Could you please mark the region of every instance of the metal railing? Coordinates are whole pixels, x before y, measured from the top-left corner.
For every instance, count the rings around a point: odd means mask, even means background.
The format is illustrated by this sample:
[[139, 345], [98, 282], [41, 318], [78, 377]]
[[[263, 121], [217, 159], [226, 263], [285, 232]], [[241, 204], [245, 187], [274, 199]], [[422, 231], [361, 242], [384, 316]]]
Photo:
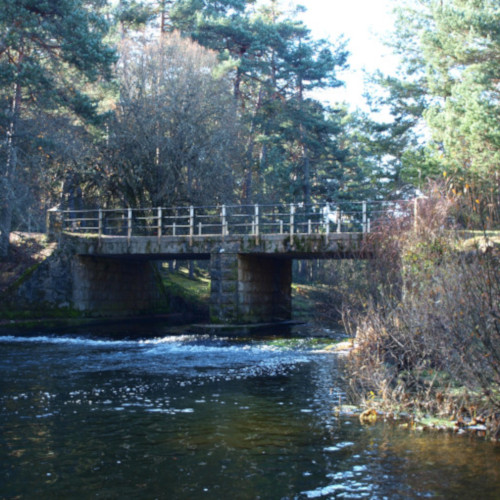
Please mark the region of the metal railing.
[[411, 218], [415, 216], [417, 207], [416, 200], [410, 201], [383, 201], [343, 202], [308, 205], [301, 204], [275, 205], [258, 204], [252, 205], [226, 205], [207, 207], [187, 207], [131, 209], [131, 208], [51, 211], [58, 215], [60, 230], [73, 233], [129, 237], [135, 236], [180, 237], [192, 237], [241, 235], [284, 234], [296, 235], [305, 234], [322, 234], [351, 232], [368, 233], [375, 227], [391, 218]]

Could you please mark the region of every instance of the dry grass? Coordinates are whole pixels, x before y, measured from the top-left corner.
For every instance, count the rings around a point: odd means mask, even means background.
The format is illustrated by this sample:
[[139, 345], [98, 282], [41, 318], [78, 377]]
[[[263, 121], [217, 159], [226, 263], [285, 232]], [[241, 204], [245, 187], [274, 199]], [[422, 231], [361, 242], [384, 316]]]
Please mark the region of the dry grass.
[[372, 406], [376, 404], [386, 409], [472, 421], [481, 417], [487, 424], [493, 437], [500, 437], [500, 301], [500, 250], [495, 241], [484, 235], [466, 242], [460, 241], [447, 225], [452, 199], [432, 198], [422, 207], [418, 228], [402, 227], [401, 222], [372, 237], [377, 238], [378, 252], [373, 274], [377, 281], [366, 297], [366, 308], [363, 312], [346, 313], [346, 325], [356, 336], [358, 348], [351, 356], [349, 364], [353, 392]]

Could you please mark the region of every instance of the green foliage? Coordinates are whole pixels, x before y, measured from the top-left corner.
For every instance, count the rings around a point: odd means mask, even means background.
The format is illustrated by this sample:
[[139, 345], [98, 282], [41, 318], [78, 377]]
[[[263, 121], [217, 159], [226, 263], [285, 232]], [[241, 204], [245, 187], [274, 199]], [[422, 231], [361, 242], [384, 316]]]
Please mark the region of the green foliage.
[[[340, 41], [335, 47], [324, 41], [313, 40], [306, 26], [281, 9], [278, 1], [271, 1], [254, 6], [254, 2], [232, 1], [218, 2], [177, 1], [172, 7], [170, 14], [173, 25], [203, 45], [217, 51], [219, 57], [231, 71], [234, 95], [239, 105], [245, 129], [246, 153], [246, 173], [242, 186], [243, 197], [248, 200], [263, 199], [267, 201], [303, 201], [307, 203], [324, 194], [325, 176], [337, 176], [343, 156], [336, 138], [339, 132], [341, 116], [328, 110], [317, 100], [310, 97], [309, 92], [321, 88], [337, 86], [341, 84], [336, 77], [337, 71], [345, 66], [347, 55], [345, 44]], [[335, 172], [326, 175], [327, 170]]]
[[120, 25], [123, 33], [129, 29], [139, 28], [145, 25], [152, 20], [153, 20], [156, 15], [155, 9], [150, 5], [146, 5], [141, 2], [138, 2], [134, 0], [120, 0], [114, 9], [113, 15], [115, 19]]
[[55, 151], [54, 144], [59, 143], [62, 129], [68, 135], [79, 126], [88, 123], [100, 123], [96, 100], [89, 93], [91, 85], [101, 78], [110, 78], [115, 57], [114, 50], [104, 42], [109, 27], [99, 10], [102, 5], [100, 1], [67, 0], [34, 2], [29, 0], [1, 0], [0, 5], [0, 100], [2, 104], [0, 116], [0, 133], [4, 138], [0, 144], [0, 255], [5, 255], [8, 247], [8, 236], [17, 210], [20, 214], [34, 202], [29, 195], [35, 194], [43, 184], [41, 167], [50, 166], [51, 153]]
[[187, 268], [181, 268], [175, 272], [168, 272], [163, 269], [162, 276], [162, 281], [165, 288], [172, 301], [180, 301], [182, 307], [194, 311], [206, 313], [208, 310], [210, 294], [210, 279], [204, 275], [194, 278], [188, 278], [189, 273]]
[[[383, 154], [389, 155], [393, 172], [398, 172], [400, 181], [420, 187], [424, 178], [436, 178], [445, 174], [453, 179], [450, 187], [455, 193], [464, 195], [464, 201], [471, 206], [479, 199], [479, 219], [476, 224], [486, 226], [500, 222], [499, 198], [500, 186], [500, 129], [498, 119], [500, 112], [500, 96], [498, 86], [500, 75], [498, 62], [500, 55], [500, 8], [496, 0], [423, 0], [406, 2], [397, 9], [398, 16], [393, 47], [403, 58], [402, 72], [398, 78], [387, 78], [377, 75], [374, 80], [386, 94], [372, 103], [376, 106], [387, 105], [394, 119], [377, 132], [375, 142]], [[428, 128], [428, 134], [424, 133], [424, 123]]]
[[115, 61], [114, 51], [103, 42], [108, 27], [103, 17], [98, 13], [97, 2], [84, 2], [80, 0], [33, 2], [27, 0], [19, 1], [3, 0], [0, 4], [0, 25], [4, 34], [0, 40], [2, 75], [1, 84], [4, 89], [10, 86], [19, 85], [27, 102], [53, 110], [61, 106], [72, 110], [87, 118], [91, 117], [95, 114], [91, 108], [82, 104], [84, 96], [81, 87], [75, 88], [73, 77], [84, 78], [88, 81], [94, 81], [100, 76], [111, 77], [111, 64]]
[[500, 56], [500, 8], [497, 2], [489, 0], [455, 0], [440, 5], [435, 2], [428, 2], [428, 9], [433, 21], [433, 31], [420, 34], [423, 53], [428, 63], [427, 75], [429, 91], [442, 99], [429, 107], [427, 118], [434, 132], [434, 140], [443, 147], [445, 163], [452, 171], [466, 175], [470, 172], [485, 175], [497, 172], [500, 161], [499, 97], [498, 82], [500, 71], [496, 62]]

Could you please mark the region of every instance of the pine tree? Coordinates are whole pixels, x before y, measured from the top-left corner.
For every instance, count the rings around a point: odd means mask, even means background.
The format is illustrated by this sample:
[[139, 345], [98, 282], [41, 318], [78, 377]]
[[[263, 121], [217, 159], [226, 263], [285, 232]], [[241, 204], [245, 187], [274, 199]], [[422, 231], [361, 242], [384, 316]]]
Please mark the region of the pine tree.
[[[390, 93], [388, 100], [393, 108], [394, 123], [385, 128], [391, 143], [402, 151], [401, 175], [415, 182], [417, 170], [424, 177], [439, 174], [450, 180], [449, 185], [457, 195], [463, 195], [483, 219], [500, 220], [500, 129], [499, 125], [500, 107], [500, 91], [498, 85], [500, 78], [500, 5], [494, 0], [411, 0], [399, 8], [396, 36], [393, 46], [403, 58], [403, 75], [398, 79], [384, 80]], [[423, 135], [416, 129], [422, 122], [423, 117], [428, 127], [430, 139], [426, 148], [421, 147]], [[397, 142], [404, 139], [404, 145]]]
[[274, 0], [264, 3], [229, 0], [219, 2], [188, 0], [180, 0], [173, 5], [170, 15], [174, 26], [188, 34], [203, 45], [217, 51], [220, 58], [232, 72], [234, 97], [238, 102], [243, 121], [246, 125], [246, 173], [243, 185], [243, 196], [247, 201], [260, 198], [310, 203], [313, 195], [314, 171], [320, 162], [325, 162], [335, 144], [334, 132], [339, 126], [333, 124], [335, 113], [327, 119], [328, 110], [310, 95], [312, 90], [340, 85], [335, 73], [345, 66], [347, 55], [343, 42], [333, 46], [326, 42], [313, 40], [307, 27], [294, 18], [295, 12], [287, 13], [281, 9], [281, 2]]
[[103, 2], [79, 0], [0, 0], [0, 84], [1, 100], [6, 106], [2, 106], [2, 110], [7, 109], [0, 117], [1, 132], [5, 139], [0, 153], [2, 161], [0, 195], [0, 257], [6, 257], [16, 195], [18, 170], [21, 166], [21, 140], [25, 134], [23, 129], [26, 120], [34, 111], [52, 114], [70, 113], [79, 120], [97, 120], [97, 104], [83, 90], [85, 83], [95, 81], [100, 77], [111, 77], [111, 66], [115, 59], [114, 52], [104, 41], [108, 26], [99, 10]]

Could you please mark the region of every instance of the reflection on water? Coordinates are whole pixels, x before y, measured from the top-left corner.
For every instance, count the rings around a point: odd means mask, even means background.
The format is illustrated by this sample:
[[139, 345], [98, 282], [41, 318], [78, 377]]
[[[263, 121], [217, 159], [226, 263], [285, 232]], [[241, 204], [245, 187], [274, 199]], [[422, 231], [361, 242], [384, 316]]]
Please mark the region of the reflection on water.
[[54, 336], [37, 334], [0, 337], [0, 465], [1, 469], [0, 498], [208, 498], [269, 499], [292, 498], [497, 498], [500, 485], [499, 448], [494, 444], [468, 438], [438, 434], [415, 434], [386, 423], [364, 428], [354, 419], [337, 418], [332, 409], [344, 395], [337, 357], [322, 348], [332, 340], [308, 339], [295, 333], [283, 340], [272, 337], [247, 338], [188, 334], [152, 336], [150, 331], [121, 338], [115, 332], [106, 339], [88, 334]]

